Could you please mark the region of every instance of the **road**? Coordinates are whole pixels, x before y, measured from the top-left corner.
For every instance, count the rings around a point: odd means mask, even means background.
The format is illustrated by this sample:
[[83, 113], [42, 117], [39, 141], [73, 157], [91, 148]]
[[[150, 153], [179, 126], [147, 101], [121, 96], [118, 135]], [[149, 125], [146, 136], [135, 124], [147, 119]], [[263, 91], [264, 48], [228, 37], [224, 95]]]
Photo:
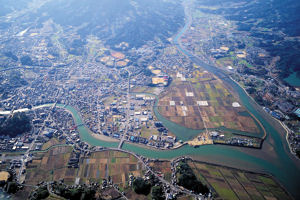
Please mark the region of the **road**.
[[129, 117], [130, 103], [130, 80], [131, 74], [129, 70], [125, 69], [128, 73], [128, 84], [127, 97], [127, 101], [126, 116], [126, 123], [125, 125], [126, 127], [122, 137], [120, 140], [118, 147], [118, 149], [121, 149], [123, 144], [125, 140], [126, 134], [127, 134], [130, 122], [129, 120], [130, 116]]

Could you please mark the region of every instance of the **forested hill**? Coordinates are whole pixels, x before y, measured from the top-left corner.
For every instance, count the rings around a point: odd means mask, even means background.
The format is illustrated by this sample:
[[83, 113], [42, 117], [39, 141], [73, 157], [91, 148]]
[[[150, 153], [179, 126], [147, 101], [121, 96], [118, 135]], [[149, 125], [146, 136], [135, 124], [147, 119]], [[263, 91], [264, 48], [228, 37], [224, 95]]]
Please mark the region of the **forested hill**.
[[22, 134], [31, 130], [31, 124], [30, 119], [25, 113], [21, 112], [17, 112], [13, 116], [9, 117], [11, 116], [2, 117], [0, 121], [0, 136], [4, 136], [15, 137], [18, 135]]
[[144, 0], [87, 0], [83, 1], [73, 0], [52, 0], [45, 4], [32, 15], [31, 18], [39, 19], [39, 24], [41, 24], [48, 19], [52, 19], [64, 29], [68, 29], [72, 27], [77, 29], [77, 33], [84, 39], [88, 35], [92, 34], [97, 36], [108, 44], [111, 45], [119, 44], [121, 42], [127, 42], [132, 47], [139, 47], [145, 44], [145, 42], [157, 39], [165, 41], [169, 37], [173, 35], [184, 23], [184, 11], [180, 1]]

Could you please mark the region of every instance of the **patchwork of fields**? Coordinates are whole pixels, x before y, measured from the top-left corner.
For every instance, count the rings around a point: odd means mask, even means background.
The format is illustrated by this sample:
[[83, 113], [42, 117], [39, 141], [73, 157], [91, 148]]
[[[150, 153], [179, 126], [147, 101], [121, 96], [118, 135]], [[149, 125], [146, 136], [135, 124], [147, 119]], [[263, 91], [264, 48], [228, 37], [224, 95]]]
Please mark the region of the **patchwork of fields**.
[[72, 151], [72, 147], [60, 146], [62, 147], [56, 147], [51, 149], [45, 153], [35, 153], [35, 157], [32, 161], [26, 168], [26, 177], [25, 179], [27, 184], [35, 185], [42, 181], [47, 181], [58, 180], [64, 178], [65, 182], [68, 183], [73, 184], [75, 179], [74, 174], [75, 176], [76, 169], [67, 167], [67, 164], [71, 156]]
[[[117, 151], [109, 151], [95, 152], [88, 156], [80, 159], [79, 168], [68, 168], [67, 164], [70, 158], [74, 157], [72, 147], [62, 146], [56, 146], [43, 153], [34, 153], [34, 158], [32, 162], [27, 165], [26, 172], [26, 184], [35, 185], [42, 181], [48, 181], [64, 179], [64, 182], [68, 184], [87, 184], [91, 182], [96, 182], [101, 183], [103, 179], [110, 179], [116, 184], [125, 191], [128, 198], [139, 199], [147, 199], [149, 196], [137, 195], [128, 185], [130, 175], [139, 176], [143, 176], [145, 169], [143, 165], [133, 156], [129, 154]], [[263, 200], [268, 199], [277, 200], [286, 199], [284, 200], [292, 199], [286, 191], [270, 176], [264, 174], [260, 174], [227, 167], [189, 160], [188, 163], [199, 180], [210, 187], [216, 199], [228, 199], [232, 200], [237, 199], [259, 199]], [[172, 174], [170, 161], [154, 161], [149, 163], [153, 170], [166, 180], [171, 181]], [[181, 197], [181, 199], [190, 199], [190, 197]]]
[[99, 182], [103, 179], [108, 179], [109, 175], [114, 183], [124, 187], [128, 185], [129, 175], [131, 174], [135, 176], [142, 176], [144, 168], [142, 163], [138, 162], [137, 158], [129, 154], [121, 152], [115, 151], [105, 151], [101, 152], [92, 153], [88, 158], [81, 160], [80, 166], [77, 177], [81, 178], [80, 179], [80, 183], [87, 183], [91, 181], [94, 182]]
[[142, 176], [144, 168], [142, 164], [132, 155], [116, 151], [110, 151], [98, 152], [92, 153], [88, 158], [80, 159], [79, 168], [68, 168], [67, 165], [72, 153], [72, 147], [56, 147], [45, 153], [37, 153], [34, 160], [27, 166], [26, 181], [29, 184], [35, 185], [42, 181], [49, 181], [63, 179], [65, 183], [70, 184], [78, 183], [81, 184], [87, 184], [91, 182], [96, 182], [101, 183], [102, 179], [106, 179], [110, 176], [114, 183], [124, 187], [128, 185], [129, 175], [131, 174], [135, 176]]
[[174, 80], [172, 84], [160, 98], [158, 105], [159, 112], [165, 117], [172, 121], [185, 127], [195, 129], [214, 128], [223, 127], [240, 131], [254, 133], [259, 133], [259, 129], [255, 121], [242, 105], [239, 104], [237, 99], [224, 87], [222, 81], [206, 71], [195, 70], [190, 78], [186, 78], [179, 74]]

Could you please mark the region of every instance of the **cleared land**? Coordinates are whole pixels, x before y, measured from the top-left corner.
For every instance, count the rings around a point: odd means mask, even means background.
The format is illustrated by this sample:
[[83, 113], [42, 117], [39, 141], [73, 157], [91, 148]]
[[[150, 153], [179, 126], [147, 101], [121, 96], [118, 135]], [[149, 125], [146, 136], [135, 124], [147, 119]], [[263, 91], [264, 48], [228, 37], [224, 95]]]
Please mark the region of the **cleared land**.
[[[244, 107], [234, 107], [232, 103], [239, 102], [223, 85], [222, 81], [213, 76], [212, 74], [205, 71], [197, 70], [193, 72], [192, 77], [185, 81], [180, 78], [176, 78], [171, 87], [167, 89], [167, 91], [160, 99], [158, 105], [159, 112], [164, 116], [170, 120], [185, 127], [195, 129], [214, 128], [223, 127], [240, 131], [254, 133], [259, 133], [259, 129], [253, 118], [249, 115]], [[170, 102], [175, 102], [175, 105], [170, 105]]]
[[254, 199], [259, 199], [263, 200], [268, 199], [277, 200], [286, 199], [284, 200], [292, 199], [280, 185], [270, 176], [261, 174], [248, 172], [236, 169], [213, 165], [197, 162], [189, 161], [188, 163], [191, 167], [199, 180], [213, 188], [213, 193], [216, 199], [228, 199], [232, 200], [237, 199], [249, 200]]

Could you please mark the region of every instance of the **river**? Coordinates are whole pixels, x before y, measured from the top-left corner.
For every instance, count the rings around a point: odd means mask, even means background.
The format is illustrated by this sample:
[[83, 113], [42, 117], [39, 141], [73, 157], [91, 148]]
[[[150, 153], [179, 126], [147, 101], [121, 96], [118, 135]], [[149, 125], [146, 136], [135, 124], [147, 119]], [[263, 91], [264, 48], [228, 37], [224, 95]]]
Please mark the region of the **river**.
[[297, 76], [297, 72], [292, 72], [294, 73], [291, 73], [287, 78], [283, 79], [291, 85], [295, 87], [300, 87], [300, 78], [298, 77]]
[[2, 188], [0, 188], [0, 200], [11, 199], [11, 195], [10, 195], [5, 192], [4, 192]]

